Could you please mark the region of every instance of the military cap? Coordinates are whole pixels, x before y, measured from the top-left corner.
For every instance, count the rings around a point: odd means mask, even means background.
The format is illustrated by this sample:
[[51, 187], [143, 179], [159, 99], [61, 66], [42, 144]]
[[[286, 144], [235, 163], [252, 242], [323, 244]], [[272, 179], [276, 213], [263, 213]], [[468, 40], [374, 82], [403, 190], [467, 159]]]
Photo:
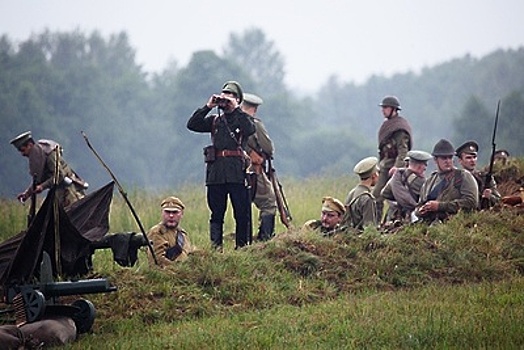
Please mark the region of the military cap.
[[244, 103], [245, 103], [256, 106], [263, 104], [263, 99], [258, 96], [254, 94], [250, 93], [244, 93]]
[[455, 155], [455, 151], [453, 145], [448, 140], [442, 139], [435, 144], [435, 145], [433, 149], [432, 155], [436, 157], [441, 156], [451, 156]]
[[227, 92], [235, 94], [239, 100], [239, 104], [240, 103], [244, 100], [243, 92], [242, 88], [238, 82], [234, 81], [228, 81], [224, 83], [222, 88], [222, 92]]
[[456, 149], [456, 156], [460, 157], [462, 153], [477, 155], [479, 147], [476, 141], [466, 141], [465, 143], [460, 146]]
[[345, 207], [343, 203], [339, 200], [335, 198], [328, 196], [327, 196], [322, 199], [322, 211], [335, 212], [336, 212], [340, 215], [343, 215], [345, 212]]
[[427, 152], [423, 151], [416, 150], [412, 150], [408, 152], [407, 155], [408, 160], [418, 162], [426, 162], [432, 158], [432, 155]]
[[172, 196], [166, 198], [161, 202], [161, 206], [163, 210], [170, 211], [181, 211], [185, 209], [185, 205], [183, 203], [179, 198]]
[[371, 175], [377, 171], [378, 158], [377, 160], [377, 158], [372, 156], [373, 157], [368, 157], [363, 159], [356, 164], [353, 170], [356, 174], [358, 174], [361, 179], [365, 179], [370, 177]]
[[500, 149], [495, 151], [494, 156], [497, 156], [502, 158], [506, 158], [510, 156], [509, 152], [507, 150], [503, 149]]
[[17, 136], [9, 142], [16, 148], [19, 149], [23, 146], [30, 140], [32, 139], [32, 136], [31, 131], [27, 131]]

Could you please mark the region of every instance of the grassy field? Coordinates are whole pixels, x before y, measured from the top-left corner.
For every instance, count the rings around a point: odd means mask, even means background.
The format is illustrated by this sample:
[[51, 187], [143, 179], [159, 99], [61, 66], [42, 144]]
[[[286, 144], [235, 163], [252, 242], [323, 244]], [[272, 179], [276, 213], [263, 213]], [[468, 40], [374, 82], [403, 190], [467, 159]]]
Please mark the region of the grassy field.
[[[178, 195], [188, 207], [182, 224], [200, 250], [187, 260], [163, 270], [148, 266], [145, 251], [140, 251], [138, 264], [131, 268], [123, 268], [114, 263], [110, 250], [96, 251], [92, 277], [106, 276], [118, 289], [116, 293], [85, 296], [97, 306], [97, 318], [92, 332], [66, 348], [71, 349], [334, 349], [380, 348], [384, 349], [487, 348], [514, 349], [524, 348], [524, 215], [513, 209], [458, 215], [444, 225], [429, 227], [414, 224], [394, 234], [383, 234], [370, 228], [360, 235], [345, 233], [329, 238], [287, 230], [280, 223], [277, 227], [278, 237], [266, 243], [257, 243], [240, 250], [234, 250], [234, 237], [227, 233], [223, 254], [210, 250], [208, 231], [209, 214], [205, 201], [205, 187], [195, 185], [154, 194], [133, 190], [128, 194], [146, 229], [160, 220], [159, 203], [167, 195]], [[322, 196], [331, 195], [343, 200], [355, 181], [352, 176], [331, 179], [282, 180], [297, 229], [305, 221], [319, 216]], [[0, 232], [14, 234], [24, 227], [27, 208], [14, 201], [0, 201]], [[111, 210], [111, 232], [138, 231], [137, 226], [119, 194], [115, 192]], [[225, 232], [233, 232], [234, 226], [229, 209]]]

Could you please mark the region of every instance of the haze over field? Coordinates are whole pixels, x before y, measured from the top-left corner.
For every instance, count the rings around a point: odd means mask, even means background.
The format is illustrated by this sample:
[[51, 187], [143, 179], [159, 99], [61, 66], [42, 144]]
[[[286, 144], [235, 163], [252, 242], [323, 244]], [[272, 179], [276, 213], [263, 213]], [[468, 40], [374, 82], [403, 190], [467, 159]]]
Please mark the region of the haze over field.
[[12, 40], [21, 41], [46, 29], [53, 31], [69, 31], [77, 29], [87, 32], [98, 30], [105, 36], [123, 31], [127, 32], [137, 54], [136, 59], [148, 72], [161, 71], [173, 60], [185, 66], [194, 51], [211, 49], [220, 54], [231, 33], [241, 33], [245, 30], [254, 27], [262, 29], [284, 57], [286, 64], [286, 83], [306, 92], [315, 90], [334, 74], [344, 81], [363, 82], [372, 75], [391, 75], [430, 66], [469, 54], [477, 58], [497, 49], [517, 48], [524, 45], [524, 24], [521, 19], [524, 9], [524, 2], [520, 0], [484, 1], [465, 0], [461, 1], [443, 0], [438, 2], [402, 0], [393, 2], [385, 0], [365, 1], [330, 0], [322, 2], [310, 1], [245, 1], [232, 0], [224, 3], [208, 0], [198, 0], [181, 3], [156, 0], [145, 2], [137, 0], [92, 1], [34, 0], [2, 0], [0, 4], [0, 34], [7, 34]]

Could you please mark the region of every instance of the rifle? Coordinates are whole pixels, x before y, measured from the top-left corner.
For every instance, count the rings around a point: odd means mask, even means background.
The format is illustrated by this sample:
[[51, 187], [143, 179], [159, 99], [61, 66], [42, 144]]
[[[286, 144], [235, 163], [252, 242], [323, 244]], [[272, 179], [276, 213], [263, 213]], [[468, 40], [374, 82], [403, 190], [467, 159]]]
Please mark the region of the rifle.
[[159, 265], [156, 255], [150, 241], [147, 237], [145, 230], [137, 214], [127, 196], [127, 195], [120, 184], [116, 177], [111, 170], [102, 159], [93, 147], [90, 142], [86, 134], [81, 130], [82, 137], [83, 136], [86, 143], [89, 148], [102, 165], [108, 172], [115, 183], [120, 193], [124, 199], [126, 203], [130, 209], [139, 227], [143, 236], [146, 241], [154, 261], [156, 265]]
[[[487, 189], [492, 181], [492, 177], [494, 161], [495, 157], [496, 145], [495, 141], [497, 128], [498, 124], [500, 105], [500, 101], [499, 99], [497, 106], [494, 125], [492, 137], [492, 151], [491, 151], [489, 167], [484, 179], [484, 185], [481, 194]], [[481, 201], [480, 206], [481, 209], [486, 209], [490, 207], [490, 202], [489, 198], [481, 197]]]
[[27, 216], [27, 227], [29, 228], [36, 214], [36, 198], [37, 194], [36, 193], [37, 179], [37, 175], [36, 172], [33, 176], [31, 188], [31, 195], [30, 197], [31, 201], [30, 206], [29, 213]]
[[346, 225], [341, 225], [327, 232], [321, 233], [322, 236], [326, 237], [330, 237], [336, 234], [337, 233], [345, 231], [350, 227]]
[[292, 224], [291, 225], [292, 218], [290, 210], [285, 196], [283, 190], [282, 186], [278, 179], [276, 174], [276, 170], [272, 166], [272, 158], [268, 156], [268, 176], [270, 180], [274, 190], [275, 194], [277, 207], [279, 212], [280, 220], [285, 227], [289, 230], [294, 228]]

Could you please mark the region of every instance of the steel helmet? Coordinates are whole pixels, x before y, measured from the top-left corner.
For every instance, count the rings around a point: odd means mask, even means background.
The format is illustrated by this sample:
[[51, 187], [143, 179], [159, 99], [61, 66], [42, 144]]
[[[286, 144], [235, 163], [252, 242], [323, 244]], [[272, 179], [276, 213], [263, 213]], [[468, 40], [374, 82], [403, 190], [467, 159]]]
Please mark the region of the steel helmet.
[[398, 98], [394, 96], [385, 96], [382, 100], [382, 101], [379, 105], [379, 106], [384, 107], [392, 107], [398, 110], [400, 110], [402, 109]]
[[455, 150], [453, 146], [449, 141], [445, 139], [440, 139], [435, 145], [433, 149], [432, 155], [436, 157], [441, 156], [451, 156], [455, 155]]

